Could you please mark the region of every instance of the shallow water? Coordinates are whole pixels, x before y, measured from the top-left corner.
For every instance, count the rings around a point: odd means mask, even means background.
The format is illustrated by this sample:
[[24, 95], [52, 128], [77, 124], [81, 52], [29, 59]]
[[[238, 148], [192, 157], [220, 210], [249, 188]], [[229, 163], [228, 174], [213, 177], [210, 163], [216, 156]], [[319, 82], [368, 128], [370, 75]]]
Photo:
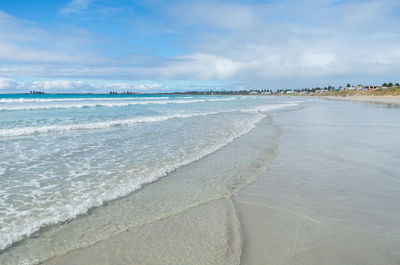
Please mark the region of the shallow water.
[[72, 264], [98, 265], [154, 264], [183, 264], [187, 265], [210, 264], [230, 265], [239, 264], [240, 260], [241, 246], [238, 221], [231, 200], [227, 199], [218, 199], [186, 210], [177, 214], [168, 217], [142, 226], [137, 229], [121, 233], [110, 239], [102, 241], [94, 245], [73, 251], [65, 255], [47, 261], [42, 264], [49, 265]]
[[[47, 96], [27, 97], [9, 97], [0, 99], [0, 176], [2, 183], [0, 190], [0, 247], [5, 250], [0, 255], [1, 264], [36, 264], [53, 256], [64, 254], [74, 249], [84, 247], [122, 232], [171, 215], [195, 205], [226, 196], [248, 183], [254, 176], [227, 174], [218, 178], [208, 173], [209, 182], [204, 179], [195, 185], [181, 187], [182, 180], [175, 183], [175, 187], [165, 189], [161, 180], [168, 173], [214, 152], [250, 130], [270, 111], [297, 106], [300, 102], [280, 98], [260, 97], [123, 97], [74, 96], [62, 97]], [[160, 188], [149, 196], [141, 189], [146, 182]], [[239, 168], [248, 160], [240, 159], [235, 167]], [[128, 196], [135, 192], [134, 203]], [[256, 162], [260, 156], [249, 156]]]

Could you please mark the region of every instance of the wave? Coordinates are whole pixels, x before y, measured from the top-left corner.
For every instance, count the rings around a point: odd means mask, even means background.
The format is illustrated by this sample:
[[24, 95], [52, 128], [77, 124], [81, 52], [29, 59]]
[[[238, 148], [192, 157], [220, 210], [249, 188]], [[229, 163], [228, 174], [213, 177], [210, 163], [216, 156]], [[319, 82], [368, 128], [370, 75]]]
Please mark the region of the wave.
[[229, 101], [236, 100], [236, 98], [220, 98], [216, 99], [208, 99], [207, 101], [213, 102], [218, 101]]
[[88, 103], [70, 104], [53, 104], [41, 105], [43, 104], [35, 105], [24, 105], [4, 106], [0, 106], [0, 111], [17, 111], [38, 110], [61, 109], [87, 108], [94, 107], [119, 107], [135, 105], [150, 105], [155, 104], [153, 105], [174, 104], [186, 104], [207, 101], [205, 100], [200, 99], [196, 100], [176, 100], [154, 101], [139, 101], [117, 102], [96, 102], [92, 103], [86, 102]]
[[186, 118], [204, 116], [212, 115], [220, 113], [234, 112], [238, 111], [243, 112], [250, 112], [254, 113], [263, 112], [299, 105], [296, 103], [286, 103], [284, 104], [278, 104], [262, 105], [247, 109], [240, 109], [200, 113], [182, 114], [178, 114], [159, 116], [152, 116], [131, 118], [89, 123], [85, 123], [62, 125], [50, 125], [38, 127], [33, 126], [27, 127], [4, 129], [0, 129], [0, 137], [17, 137], [29, 135], [77, 130], [84, 130], [103, 129], [121, 126], [128, 126], [140, 123], [160, 122], [176, 118]]
[[298, 103], [294, 102], [292, 103], [273, 104], [266, 105], [262, 105], [254, 107], [247, 109], [243, 109], [239, 111], [243, 112], [265, 112], [269, 111], [283, 108], [288, 107], [293, 107], [298, 105]]
[[171, 100], [137, 101], [110, 102], [105, 101], [103, 102], [92, 102], [78, 103], [56, 104], [49, 104], [27, 105], [24, 104], [20, 105], [0, 105], [0, 111], [20, 111], [39, 110], [62, 109], [88, 108], [97, 107], [118, 107], [138, 105], [153, 105], [176, 104], [189, 104], [191, 103], [206, 102], [225, 101], [236, 100], [233, 98], [231, 99], [197, 99], [175, 100]]
[[57, 132], [79, 130], [104, 129], [114, 127], [123, 126], [127, 126], [139, 123], [159, 122], [175, 118], [186, 118], [200, 116], [204, 116], [216, 114], [219, 112], [209, 112], [207, 113], [179, 114], [170, 115], [162, 116], [155, 116], [141, 117], [126, 119], [120, 119], [116, 120], [99, 122], [89, 123], [74, 124], [64, 125], [52, 125], [37, 127], [24, 127], [20, 128], [4, 129], [0, 130], [0, 137], [15, 137], [35, 134]]

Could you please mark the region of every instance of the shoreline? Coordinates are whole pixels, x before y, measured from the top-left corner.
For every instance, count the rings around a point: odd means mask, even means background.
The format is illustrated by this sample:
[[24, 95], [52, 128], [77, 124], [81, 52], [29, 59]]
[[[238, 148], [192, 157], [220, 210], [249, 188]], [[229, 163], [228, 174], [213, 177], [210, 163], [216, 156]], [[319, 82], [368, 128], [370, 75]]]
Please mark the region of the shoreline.
[[237, 217], [232, 200], [228, 198], [220, 198], [189, 208], [170, 216], [118, 234], [108, 239], [99, 241], [95, 244], [73, 250], [64, 255], [54, 257], [39, 264], [45, 265], [84, 264], [96, 265], [155, 264], [161, 265], [166, 264], [180, 264], [197, 265], [199, 261], [203, 264], [213, 264], [217, 260], [216, 264], [233, 265], [240, 265], [242, 249], [240, 230], [240, 224]]
[[[108, 205], [94, 210], [90, 215], [67, 224], [61, 228], [62, 234], [58, 235], [58, 231], [52, 231], [39, 237], [23, 247], [29, 249], [42, 246], [48, 240], [59, 242], [63, 240], [73, 240], [102, 229], [110, 230], [107, 226], [102, 225], [100, 218], [105, 214], [111, 217], [110, 222], [123, 225], [137, 219], [141, 225], [136, 225], [126, 230], [87, 246], [82, 245], [63, 254], [54, 253], [50, 259], [38, 260], [40, 264], [68, 264], [75, 262], [82, 264], [109, 264], [111, 257], [113, 264], [126, 264], [125, 260], [131, 260], [130, 264], [142, 264], [150, 261], [132, 262], [140, 260], [140, 253], [153, 253], [145, 256], [154, 264], [165, 264], [165, 258], [170, 259], [172, 263], [198, 264], [197, 260], [192, 255], [211, 261], [215, 259], [219, 260], [218, 264], [239, 264], [241, 250], [239, 250], [241, 239], [235, 211], [229, 210], [229, 206], [233, 209], [231, 196], [250, 183], [267, 167], [274, 156], [280, 133], [280, 129], [272, 124], [271, 118], [267, 116], [257, 123], [256, 127], [229, 144], [201, 159], [178, 169], [155, 182], [147, 185], [141, 190], [123, 199], [112, 202]], [[191, 222], [199, 222], [197, 226], [206, 227], [209, 233], [198, 229], [190, 228]], [[223, 213], [211, 218], [201, 219], [204, 211], [210, 213]], [[188, 249], [191, 241], [200, 243], [204, 243], [198, 249], [194, 246]], [[171, 250], [171, 243], [181, 246], [170, 253], [162, 249]], [[155, 235], [150, 231], [154, 228], [167, 233]], [[158, 215], [157, 219], [151, 220], [146, 217], [149, 213]], [[101, 226], [88, 229], [83, 228], [91, 223]], [[17, 250], [3, 254], [14, 256], [19, 255]], [[175, 238], [182, 229], [186, 232]], [[138, 244], [144, 240], [148, 240], [148, 244]], [[238, 157], [239, 153], [246, 158]], [[161, 249], [154, 248], [157, 244]], [[150, 233], [152, 238], [146, 238]], [[203, 262], [208, 265], [213, 262]], [[155, 242], [165, 242], [161, 244]]]
[[[398, 128], [396, 115], [398, 111], [385, 104], [380, 104], [373, 108], [362, 104], [347, 104], [339, 101], [333, 102], [317, 102], [308, 108], [304, 108], [290, 114], [282, 112], [274, 116], [274, 123], [283, 130], [276, 156], [266, 172], [261, 175], [252, 183], [233, 197], [243, 236], [241, 265], [299, 265], [303, 264], [318, 265], [359, 264], [370, 265], [381, 264], [394, 265], [400, 263], [398, 228], [400, 217], [397, 188], [399, 183], [394, 181], [400, 172], [396, 158], [399, 153], [392, 141], [397, 139], [397, 129], [388, 130], [387, 123]], [[364, 117], [360, 123], [355, 122], [364, 113]], [[379, 164], [371, 163], [372, 159]], [[378, 137], [384, 133], [386, 137]]]

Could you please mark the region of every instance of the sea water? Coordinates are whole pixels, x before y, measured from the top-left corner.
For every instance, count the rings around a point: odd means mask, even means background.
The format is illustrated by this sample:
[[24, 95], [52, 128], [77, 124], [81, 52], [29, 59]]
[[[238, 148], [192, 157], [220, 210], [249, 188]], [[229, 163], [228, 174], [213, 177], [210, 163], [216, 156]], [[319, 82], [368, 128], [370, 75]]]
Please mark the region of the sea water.
[[[148, 196], [140, 195], [142, 185], [156, 183], [174, 170], [198, 160], [212, 153], [248, 132], [271, 111], [296, 107], [303, 102], [284, 98], [239, 96], [128, 96], [86, 95], [1, 95], [0, 100], [0, 258], [1, 264], [35, 264], [57, 255], [61, 255], [79, 247], [84, 247], [141, 224], [168, 216], [175, 211], [191, 206], [184, 204], [204, 202], [206, 197], [212, 197], [219, 192], [233, 192], [232, 183], [247, 183], [245, 174], [240, 175], [240, 180], [231, 180], [229, 174], [218, 180], [219, 190], [209, 183], [203, 186], [201, 196], [197, 197], [183, 192], [184, 196], [173, 200], [182, 203], [175, 206], [167, 205], [155, 206], [157, 195]], [[135, 198], [135, 203], [128, 202], [131, 215], [123, 216], [120, 211], [121, 206], [104, 208], [107, 204], [118, 204], [133, 193], [138, 194]], [[154, 205], [144, 211], [142, 205]], [[199, 183], [207, 181], [199, 177]], [[94, 211], [100, 207], [106, 209]], [[114, 222], [117, 217], [120, 222]], [[197, 200], [190, 200], [191, 196]]]

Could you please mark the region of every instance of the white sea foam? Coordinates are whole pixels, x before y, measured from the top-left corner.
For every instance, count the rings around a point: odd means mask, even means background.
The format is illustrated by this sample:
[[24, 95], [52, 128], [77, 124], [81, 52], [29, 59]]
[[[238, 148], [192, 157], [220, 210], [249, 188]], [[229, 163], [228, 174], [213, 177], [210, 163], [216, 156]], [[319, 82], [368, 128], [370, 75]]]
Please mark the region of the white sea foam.
[[201, 102], [207, 101], [203, 99], [199, 99], [197, 100], [174, 100], [152, 101], [134, 101], [112, 102], [106, 102], [108, 101], [100, 102], [95, 102], [73, 103], [46, 104], [26, 105], [27, 104], [18, 105], [12, 105], [0, 106], [0, 111], [17, 111], [37, 110], [60, 109], [86, 108], [95, 107], [120, 107], [134, 105], [153, 105], [176, 104], [185, 104]]
[[302, 103], [306, 101], [303, 100], [292, 100], [290, 101], [285, 102], [287, 103]]
[[290, 107], [298, 105], [297, 103], [285, 103], [283, 104], [273, 104], [257, 106], [252, 108], [246, 109], [225, 111], [213, 112], [200, 113], [182, 114], [177, 114], [162, 116], [152, 116], [122, 119], [100, 122], [86, 123], [63, 125], [53, 125], [34, 127], [36, 126], [7, 129], [0, 129], [0, 137], [16, 137], [20, 136], [47, 133], [68, 131], [77, 130], [83, 130], [102, 129], [121, 126], [128, 126], [140, 123], [159, 122], [175, 118], [187, 118], [191, 117], [212, 115], [218, 113], [238, 111], [245, 112], [265, 112], [273, 110], [280, 109], [286, 107]]
[[52, 125], [36, 127], [27, 127], [7, 129], [0, 129], [0, 137], [12, 137], [44, 133], [59, 132], [66, 131], [79, 130], [83, 130], [102, 129], [121, 126], [126, 126], [133, 125], [138, 123], [142, 123], [159, 122], [175, 118], [186, 118], [200, 116], [205, 116], [215, 114], [218, 112], [208, 112], [206, 113], [178, 114], [169, 115], [163, 116], [152, 116], [123, 119], [114, 120], [101, 122], [85, 123], [64, 125]]
[[176, 104], [186, 104], [202, 102], [206, 102], [227, 101], [234, 100], [234, 98], [225, 99], [224, 97], [219, 99], [191, 99], [179, 100], [181, 99], [173, 100], [161, 100], [129, 101], [123, 100], [125, 101], [111, 101], [105, 100], [97, 102], [85, 102], [79, 103], [61, 102], [50, 104], [25, 104], [11, 105], [7, 104], [3, 105], [0, 105], [0, 111], [19, 111], [38, 110], [61, 109], [85, 108], [98, 107], [118, 107], [138, 105], [153, 105]]
[[298, 103], [284, 103], [280, 104], [272, 104], [256, 106], [251, 108], [241, 110], [239, 111], [246, 112], [265, 112], [269, 111], [283, 108], [288, 107], [293, 107], [298, 105]]
[[[134, 98], [122, 97], [120, 98], [60, 98], [46, 99], [36, 98], [30, 99], [28, 98], [7, 99], [0, 99], [0, 111], [21, 110], [49, 109], [72, 108], [98, 107], [100, 106], [109, 107], [133, 105], [164, 104], [183, 104], [201, 102], [231, 101], [237, 98], [222, 98], [200, 99], [193, 99], [193, 97], [180, 97], [172, 100], [168, 97], [140, 97]], [[11, 104], [13, 103], [19, 103], [17, 104]]]
[[236, 98], [220, 98], [216, 99], [208, 99], [207, 101], [213, 102], [218, 101], [229, 101], [236, 100]]

